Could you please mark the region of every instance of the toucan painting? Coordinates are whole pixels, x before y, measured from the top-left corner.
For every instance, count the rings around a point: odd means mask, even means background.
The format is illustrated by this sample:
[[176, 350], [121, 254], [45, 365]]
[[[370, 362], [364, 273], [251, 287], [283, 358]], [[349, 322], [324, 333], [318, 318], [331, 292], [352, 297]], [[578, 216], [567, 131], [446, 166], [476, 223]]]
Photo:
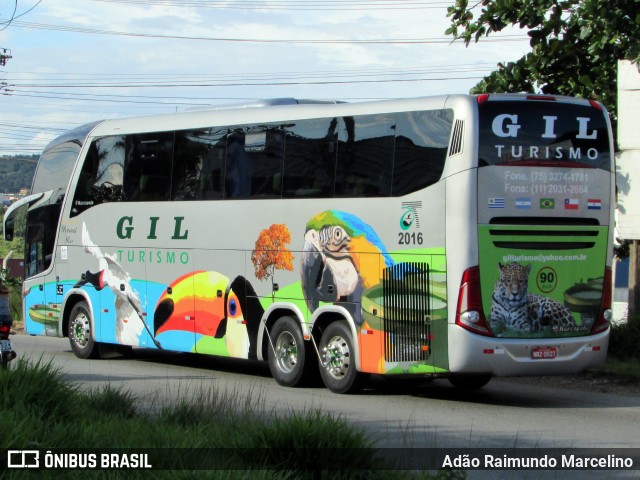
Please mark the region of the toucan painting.
[[233, 281], [218, 272], [208, 271], [195, 271], [178, 278], [170, 285], [158, 300], [154, 313], [154, 336], [171, 331], [189, 331], [202, 336], [224, 339], [229, 356], [237, 358], [257, 359], [257, 340], [259, 323], [264, 311], [252, 286], [244, 277], [238, 276]]

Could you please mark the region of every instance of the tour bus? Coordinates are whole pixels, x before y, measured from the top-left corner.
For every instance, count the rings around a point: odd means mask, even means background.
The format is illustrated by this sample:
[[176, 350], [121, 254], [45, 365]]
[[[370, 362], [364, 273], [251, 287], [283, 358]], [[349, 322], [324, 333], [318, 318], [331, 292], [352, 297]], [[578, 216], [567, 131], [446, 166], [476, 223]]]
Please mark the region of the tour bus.
[[329, 390], [341, 394], [359, 389], [369, 374], [449, 379], [456, 388], [481, 388], [493, 376], [568, 374], [604, 364], [611, 316], [614, 189], [614, 162], [610, 121], [601, 103], [568, 97], [516, 94], [483, 94], [351, 103], [279, 99], [250, 105], [92, 123], [66, 133], [49, 144], [40, 157], [30, 194], [9, 208], [4, 219], [5, 237], [12, 238], [18, 207], [26, 205], [24, 295], [25, 330], [32, 335], [67, 336], [76, 356], [91, 359], [111, 350], [136, 347], [265, 361], [279, 385], [301, 386], [319, 374]]

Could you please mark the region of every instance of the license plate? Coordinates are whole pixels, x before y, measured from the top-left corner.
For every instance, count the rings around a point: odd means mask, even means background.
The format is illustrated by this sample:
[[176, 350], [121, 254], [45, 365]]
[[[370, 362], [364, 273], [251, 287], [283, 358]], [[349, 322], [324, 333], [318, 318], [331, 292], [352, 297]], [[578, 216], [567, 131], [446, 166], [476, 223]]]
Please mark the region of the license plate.
[[8, 352], [12, 351], [11, 342], [10, 340], [1, 340], [0, 343], [0, 351], [4, 352]]
[[557, 357], [557, 353], [558, 351], [557, 347], [533, 347], [531, 350], [531, 359], [553, 359]]

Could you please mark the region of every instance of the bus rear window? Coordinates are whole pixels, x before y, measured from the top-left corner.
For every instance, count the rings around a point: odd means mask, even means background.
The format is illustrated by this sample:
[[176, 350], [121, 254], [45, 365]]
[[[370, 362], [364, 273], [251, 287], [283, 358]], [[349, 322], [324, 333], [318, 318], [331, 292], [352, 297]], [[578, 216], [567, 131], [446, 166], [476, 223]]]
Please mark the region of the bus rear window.
[[612, 170], [607, 123], [603, 111], [590, 105], [581, 105], [547, 101], [487, 101], [479, 106], [480, 128], [479, 166], [506, 164], [526, 166], [543, 165], [565, 167], [588, 167]]

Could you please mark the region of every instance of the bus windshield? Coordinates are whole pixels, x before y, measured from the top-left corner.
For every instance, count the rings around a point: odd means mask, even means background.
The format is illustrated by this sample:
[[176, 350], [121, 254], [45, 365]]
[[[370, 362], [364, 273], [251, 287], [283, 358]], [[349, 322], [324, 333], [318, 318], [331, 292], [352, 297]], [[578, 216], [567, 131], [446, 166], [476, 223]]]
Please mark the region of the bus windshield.
[[479, 166], [498, 165], [502, 164], [526, 166], [544, 165], [549, 166], [598, 168], [612, 171], [612, 161], [610, 154], [607, 122], [603, 110], [594, 104], [587, 103], [581, 104], [539, 100], [501, 100], [481, 102], [479, 109], [480, 125]]

